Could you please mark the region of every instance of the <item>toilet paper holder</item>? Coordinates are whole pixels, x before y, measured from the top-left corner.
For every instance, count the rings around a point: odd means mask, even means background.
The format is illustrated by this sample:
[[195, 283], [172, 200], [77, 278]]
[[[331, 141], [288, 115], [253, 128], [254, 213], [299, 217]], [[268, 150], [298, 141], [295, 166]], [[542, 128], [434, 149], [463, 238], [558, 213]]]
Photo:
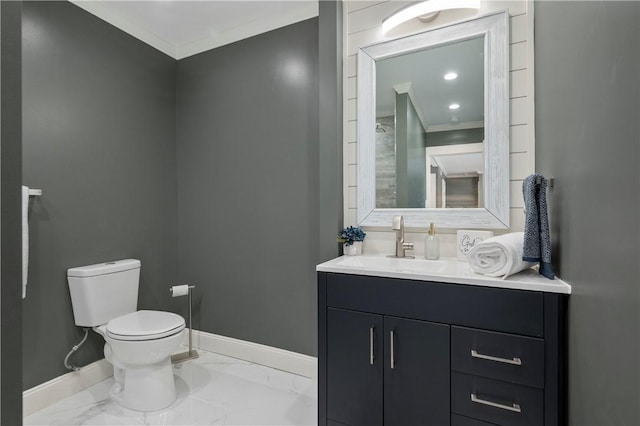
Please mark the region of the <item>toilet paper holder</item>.
[[192, 340], [192, 290], [196, 287], [191, 285], [185, 285], [181, 286], [172, 286], [169, 290], [173, 297], [177, 297], [185, 295], [185, 289], [188, 296], [188, 306], [189, 328], [189, 336], [188, 334], [189, 347], [188, 351], [172, 355], [170, 360], [173, 364], [193, 359], [199, 358], [199, 355], [197, 351], [193, 349]]

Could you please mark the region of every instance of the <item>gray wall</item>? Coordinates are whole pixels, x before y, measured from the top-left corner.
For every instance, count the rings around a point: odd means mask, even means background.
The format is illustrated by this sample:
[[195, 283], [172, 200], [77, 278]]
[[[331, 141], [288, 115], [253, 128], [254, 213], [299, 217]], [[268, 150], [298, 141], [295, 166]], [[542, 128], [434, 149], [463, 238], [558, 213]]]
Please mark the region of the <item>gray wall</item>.
[[476, 143], [484, 141], [484, 127], [479, 128], [475, 128], [455, 130], [432, 132], [426, 133], [426, 147], [448, 145], [455, 145], [469, 143]]
[[[32, 199], [30, 218], [30, 264], [27, 297], [23, 303], [23, 331], [24, 389], [29, 388], [66, 372], [62, 359], [83, 334], [75, 326], [66, 278], [66, 268], [128, 257], [142, 260], [139, 307], [177, 310], [184, 305], [169, 297], [168, 288], [177, 278], [177, 228], [175, 142], [175, 81], [176, 61], [66, 2], [25, 2], [23, 21], [23, 128], [23, 184], [43, 189], [44, 196]], [[91, 332], [89, 342], [72, 358], [72, 362], [82, 365], [102, 357], [103, 341], [96, 333]]]
[[319, 183], [319, 225], [318, 234], [319, 252], [318, 263], [336, 257], [338, 252], [335, 235], [343, 226], [343, 182], [342, 178], [343, 156], [343, 116], [342, 97], [343, 57], [342, 53], [343, 35], [343, 8], [342, 1], [324, 0], [319, 2], [318, 33], [318, 80], [319, 88], [318, 101], [319, 153], [318, 165]]
[[[407, 147], [408, 193], [408, 203], [406, 207], [417, 208], [425, 208], [426, 186], [426, 164], [425, 131], [413, 104], [407, 95]], [[400, 205], [397, 207], [405, 207]]]
[[426, 176], [425, 135], [421, 122], [408, 94], [396, 94], [395, 102], [396, 116], [395, 136], [396, 168], [396, 179], [397, 203], [396, 208], [424, 208], [426, 191]]
[[569, 423], [573, 425], [640, 425], [640, 351], [639, 248], [640, 174], [639, 170], [640, 118], [640, 2], [535, 2], [536, 165], [540, 172], [557, 180], [549, 193], [554, 245], [554, 264], [559, 275], [571, 284], [573, 293], [569, 301]]
[[197, 286], [194, 326], [201, 330], [313, 355], [316, 350], [316, 302], [315, 265], [318, 259], [319, 190], [318, 165], [318, 19], [312, 19], [181, 60], [178, 65], [178, 118], [177, 122], [179, 271], [182, 281]]
[[1, 51], [0, 70], [1, 97], [0, 168], [1, 172], [0, 187], [0, 233], [2, 238], [0, 251], [1, 285], [0, 297], [1, 303], [0, 307], [2, 330], [0, 337], [0, 425], [17, 425], [22, 423], [22, 395], [20, 391], [22, 382], [22, 356], [21, 344], [22, 340], [21, 267], [21, 233], [20, 229], [21, 205], [21, 194], [20, 190], [22, 163], [21, 154], [21, 2], [0, 2]]

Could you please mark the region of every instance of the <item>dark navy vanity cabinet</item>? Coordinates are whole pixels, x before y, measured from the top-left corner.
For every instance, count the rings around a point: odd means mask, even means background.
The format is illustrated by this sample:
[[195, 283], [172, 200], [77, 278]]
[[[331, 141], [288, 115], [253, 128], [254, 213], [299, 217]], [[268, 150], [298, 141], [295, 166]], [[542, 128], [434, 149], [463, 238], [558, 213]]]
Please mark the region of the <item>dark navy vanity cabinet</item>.
[[450, 425], [457, 426], [511, 425], [524, 426], [556, 426], [565, 424], [565, 294], [325, 272], [318, 272], [319, 330], [318, 360], [319, 364], [319, 425], [376, 426]]

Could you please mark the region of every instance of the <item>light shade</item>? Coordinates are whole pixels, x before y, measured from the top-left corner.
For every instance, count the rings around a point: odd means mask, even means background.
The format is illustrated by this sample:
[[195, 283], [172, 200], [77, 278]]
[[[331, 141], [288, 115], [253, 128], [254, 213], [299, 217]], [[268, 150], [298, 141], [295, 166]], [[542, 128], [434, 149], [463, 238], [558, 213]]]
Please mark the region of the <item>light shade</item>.
[[397, 26], [405, 22], [414, 18], [443, 10], [467, 8], [478, 9], [480, 8], [480, 0], [428, 0], [412, 5], [397, 12], [382, 22], [382, 29], [383, 33], [386, 33]]

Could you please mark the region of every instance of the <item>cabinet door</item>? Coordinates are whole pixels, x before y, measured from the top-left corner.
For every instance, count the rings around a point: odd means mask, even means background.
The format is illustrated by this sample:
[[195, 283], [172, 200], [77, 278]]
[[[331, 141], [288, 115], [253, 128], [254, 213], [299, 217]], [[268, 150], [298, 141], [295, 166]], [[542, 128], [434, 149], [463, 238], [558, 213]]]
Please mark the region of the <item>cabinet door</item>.
[[328, 308], [327, 321], [327, 418], [352, 426], [382, 426], [383, 414], [383, 343], [383, 316], [338, 309]]
[[384, 317], [385, 339], [384, 404], [384, 426], [413, 426], [450, 425], [450, 333], [448, 325], [390, 317]]

